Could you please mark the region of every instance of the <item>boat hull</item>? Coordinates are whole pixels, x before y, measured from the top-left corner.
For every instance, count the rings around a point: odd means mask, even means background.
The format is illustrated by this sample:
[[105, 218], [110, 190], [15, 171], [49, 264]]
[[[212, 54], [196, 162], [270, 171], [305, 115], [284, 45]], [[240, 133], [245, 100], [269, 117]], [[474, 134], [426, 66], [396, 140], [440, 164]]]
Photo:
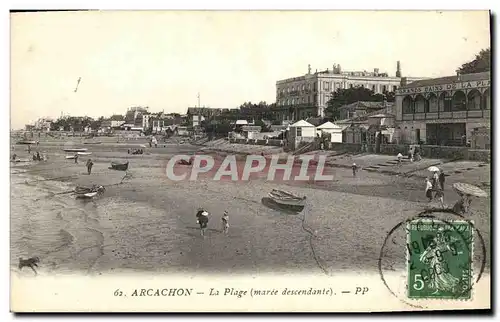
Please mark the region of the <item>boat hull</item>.
[[128, 162], [124, 164], [116, 163], [111, 163], [111, 169], [116, 170], [122, 171], [126, 171], [128, 168], [129, 163]]
[[17, 144], [28, 145], [35, 145], [36, 143], [36, 141], [18, 141]]
[[67, 148], [62, 150], [65, 152], [85, 152], [88, 150], [85, 148]]
[[276, 203], [280, 204], [284, 206], [289, 206], [304, 207], [306, 202], [306, 197], [299, 197], [292, 194], [288, 192], [279, 190], [274, 190], [268, 194], [269, 198], [270, 198]]

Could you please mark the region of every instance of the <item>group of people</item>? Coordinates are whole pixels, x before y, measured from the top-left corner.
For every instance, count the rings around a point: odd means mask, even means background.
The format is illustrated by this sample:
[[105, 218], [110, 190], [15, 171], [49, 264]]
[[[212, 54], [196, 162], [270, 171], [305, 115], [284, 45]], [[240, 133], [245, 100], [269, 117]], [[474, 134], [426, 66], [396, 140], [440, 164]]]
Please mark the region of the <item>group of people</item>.
[[[199, 208], [197, 213], [196, 214], [197, 222], [200, 226], [201, 236], [205, 237], [205, 232], [208, 226], [209, 217], [209, 213], [205, 210], [203, 208]], [[224, 211], [224, 213], [221, 219], [222, 223], [222, 229], [223, 233], [227, 235], [228, 233], [229, 225], [228, 221], [229, 221], [228, 211]]]
[[440, 170], [441, 171], [435, 171], [432, 178], [426, 178], [426, 188], [425, 193], [430, 203], [434, 199], [439, 200], [444, 209], [444, 190], [445, 176], [444, 171]]
[[128, 154], [139, 155], [140, 155], [144, 154], [144, 150], [142, 148], [140, 149], [135, 149], [131, 151], [132, 150], [128, 149]]

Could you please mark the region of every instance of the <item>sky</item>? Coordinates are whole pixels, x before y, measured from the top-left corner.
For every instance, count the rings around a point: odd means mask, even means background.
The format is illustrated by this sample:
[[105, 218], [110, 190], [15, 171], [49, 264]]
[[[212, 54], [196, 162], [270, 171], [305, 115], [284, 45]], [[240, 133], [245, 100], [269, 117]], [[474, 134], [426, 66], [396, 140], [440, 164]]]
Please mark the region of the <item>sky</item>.
[[[490, 46], [489, 15], [486, 11], [228, 11], [98, 11], [81, 12], [11, 13], [11, 128], [17, 129], [41, 117], [58, 118], [62, 113], [74, 116], [106, 117], [115, 114], [124, 114], [130, 106], [149, 106], [151, 112], [170, 112], [185, 113], [188, 107], [198, 105], [197, 93], [202, 105], [218, 108], [236, 108], [244, 102], [275, 102], [275, 81], [305, 74], [310, 63], [312, 71], [330, 69], [334, 63], [340, 64], [345, 71], [372, 70], [376, 68], [393, 76], [396, 70], [396, 61], [400, 60], [403, 76], [424, 77], [437, 77], [454, 75], [458, 67], [474, 58], [479, 51]], [[80, 77], [81, 81], [76, 93], [74, 90]]]

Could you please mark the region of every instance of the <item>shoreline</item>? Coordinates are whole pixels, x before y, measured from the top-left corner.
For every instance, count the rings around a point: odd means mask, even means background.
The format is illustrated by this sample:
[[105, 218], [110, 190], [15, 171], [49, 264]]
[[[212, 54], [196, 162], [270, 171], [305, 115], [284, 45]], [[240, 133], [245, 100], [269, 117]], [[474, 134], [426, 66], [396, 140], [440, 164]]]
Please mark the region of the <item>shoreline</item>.
[[[317, 184], [298, 185], [257, 180], [242, 183], [220, 182], [210, 180], [171, 182], [165, 178], [161, 164], [163, 158], [178, 151], [176, 146], [173, 151], [158, 148], [157, 153], [135, 157], [128, 172], [131, 176], [123, 184], [109, 187], [103, 197], [89, 203], [76, 203], [81, 209], [58, 210], [62, 219], [76, 231], [90, 235], [77, 237], [75, 241], [90, 240], [72, 251], [78, 256], [72, 259], [54, 257], [54, 273], [70, 269], [96, 274], [123, 269], [142, 271], [159, 270], [166, 273], [195, 272], [200, 269], [207, 274], [230, 272], [234, 274], [269, 271], [287, 273], [309, 271], [321, 275], [321, 265], [330, 273], [353, 270], [368, 271], [376, 270], [375, 263], [383, 232], [400, 220], [422, 209], [421, 191], [399, 191], [386, 183], [398, 184], [398, 179], [365, 172], [361, 178], [353, 178], [347, 169], [337, 169], [337, 181], [322, 186]], [[122, 146], [115, 152], [97, 151], [92, 155], [97, 161], [89, 177], [83, 164], [76, 165], [64, 159], [61, 153], [53, 155], [47, 162], [25, 167], [44, 178], [68, 176], [67, 185], [112, 184], [119, 182], [125, 173], [108, 169], [108, 160], [126, 155]], [[261, 200], [272, 188], [286, 187], [307, 196], [310, 203], [307, 212], [296, 215], [286, 215], [266, 207]], [[198, 206], [205, 206], [213, 216], [209, 225], [209, 236], [204, 241], [200, 236], [193, 216]], [[219, 218], [225, 208], [230, 212], [230, 235], [227, 239], [219, 233]], [[105, 236], [102, 241], [88, 229], [95, 228]], [[303, 230], [303, 215], [313, 234]], [[49, 221], [61, 222], [53, 212]], [[312, 248], [322, 264], [315, 263]], [[397, 213], [388, 217], [385, 208]], [[74, 197], [61, 195], [63, 200]], [[480, 219], [481, 230], [485, 223]], [[16, 265], [15, 256], [11, 265]], [[357, 256], [352, 257], [353, 248]], [[357, 249], [362, 244], [365, 248]]]

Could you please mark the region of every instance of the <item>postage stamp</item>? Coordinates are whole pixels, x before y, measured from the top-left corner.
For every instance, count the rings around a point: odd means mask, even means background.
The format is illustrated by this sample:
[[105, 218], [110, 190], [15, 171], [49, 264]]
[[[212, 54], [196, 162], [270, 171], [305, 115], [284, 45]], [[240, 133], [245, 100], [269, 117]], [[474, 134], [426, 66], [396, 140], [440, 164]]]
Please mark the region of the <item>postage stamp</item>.
[[472, 298], [473, 230], [469, 222], [458, 220], [447, 222], [429, 219], [418, 219], [407, 223], [407, 245], [408, 299], [451, 299], [468, 300]]

